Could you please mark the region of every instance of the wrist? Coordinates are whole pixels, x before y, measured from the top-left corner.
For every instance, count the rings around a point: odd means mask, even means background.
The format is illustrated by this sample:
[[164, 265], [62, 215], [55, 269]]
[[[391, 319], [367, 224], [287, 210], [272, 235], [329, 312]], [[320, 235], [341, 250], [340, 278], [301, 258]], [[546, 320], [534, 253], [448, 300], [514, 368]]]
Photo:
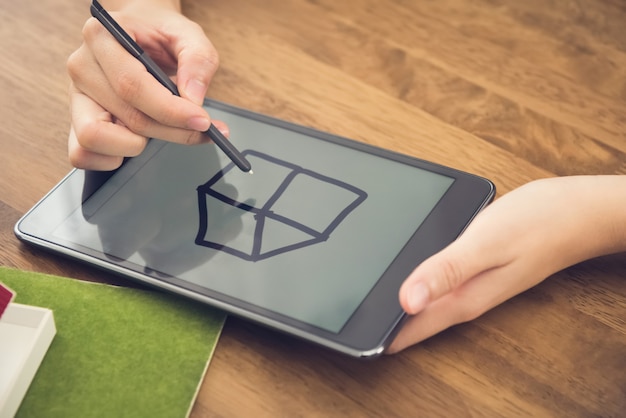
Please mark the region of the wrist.
[[626, 251], [626, 176], [622, 175], [605, 176], [576, 176], [551, 179], [551, 181], [559, 182], [558, 186], [560, 195], [554, 198], [563, 197], [563, 201], [569, 206], [563, 214], [563, 218], [554, 222], [566, 221], [571, 233], [565, 235], [568, 241], [564, 244], [571, 259], [567, 261], [568, 266], [591, 258]]

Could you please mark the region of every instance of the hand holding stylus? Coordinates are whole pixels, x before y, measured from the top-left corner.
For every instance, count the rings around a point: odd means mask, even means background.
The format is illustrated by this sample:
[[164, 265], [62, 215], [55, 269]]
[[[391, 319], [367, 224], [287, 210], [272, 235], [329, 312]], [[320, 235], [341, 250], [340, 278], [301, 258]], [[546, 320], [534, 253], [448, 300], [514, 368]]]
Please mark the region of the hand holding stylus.
[[[113, 18], [102, 6], [97, 0], [92, 0], [91, 8], [91, 13], [132, 56], [142, 63], [149, 73], [175, 96], [181, 96], [177, 86], [159, 66], [132, 38]], [[250, 164], [247, 160], [212, 123], [204, 132], [231, 160], [241, 171], [252, 173]]]
[[154, 137], [178, 143], [198, 144], [212, 141], [204, 133], [213, 123], [224, 135], [229, 133], [224, 123], [213, 121], [201, 105], [212, 77], [218, 66], [217, 52], [199, 26], [182, 15], [179, 8], [157, 2], [148, 10], [130, 0], [114, 15], [143, 49], [165, 70], [175, 70], [180, 97], [175, 96], [158, 82], [139, 61], [127, 52], [96, 19], [89, 19], [83, 29], [84, 43], [70, 56], [67, 66], [71, 77], [70, 98], [72, 125], [68, 148], [70, 160], [75, 167], [98, 170], [109, 170], [117, 168], [125, 157], [136, 156], [144, 149], [148, 138]]

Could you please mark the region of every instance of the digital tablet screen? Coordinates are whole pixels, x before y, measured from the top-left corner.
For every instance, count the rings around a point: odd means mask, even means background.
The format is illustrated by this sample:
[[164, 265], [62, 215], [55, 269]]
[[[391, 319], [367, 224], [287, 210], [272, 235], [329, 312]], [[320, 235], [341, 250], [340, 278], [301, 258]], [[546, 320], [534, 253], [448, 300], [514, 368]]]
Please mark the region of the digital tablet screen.
[[208, 302], [238, 314], [355, 355], [361, 354], [341, 347], [378, 348], [403, 315], [396, 295], [400, 284], [419, 262], [451, 242], [492, 197], [495, 191], [491, 182], [462, 172], [216, 103], [207, 101], [210, 115], [229, 124], [232, 141], [251, 163], [254, 174], [241, 172], [214, 144], [184, 146], [153, 139], [141, 155], [131, 159], [93, 187], [90, 172], [73, 171], [16, 224], [16, 232], [20, 238], [139, 280]]
[[296, 132], [211, 109], [211, 116], [231, 125], [233, 140], [252, 164], [254, 174], [242, 173], [212, 144], [190, 147], [153, 140], [144, 155], [130, 161], [52, 231], [55, 237], [131, 262], [146, 271], [166, 278], [170, 276], [333, 332], [339, 331], [453, 182], [452, 178], [350, 149], [330, 142], [315, 140]]

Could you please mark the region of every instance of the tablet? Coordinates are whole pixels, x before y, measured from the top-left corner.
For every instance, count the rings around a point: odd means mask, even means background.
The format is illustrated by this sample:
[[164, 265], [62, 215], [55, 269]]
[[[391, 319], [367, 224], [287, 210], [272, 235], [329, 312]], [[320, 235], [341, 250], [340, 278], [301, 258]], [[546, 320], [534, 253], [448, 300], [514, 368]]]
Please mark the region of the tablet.
[[204, 104], [212, 117], [228, 123], [234, 143], [252, 165], [254, 174], [240, 172], [214, 144], [183, 146], [152, 138], [142, 155], [129, 159], [115, 172], [72, 171], [15, 224], [16, 235], [22, 240], [155, 287], [201, 301], [234, 314], [355, 357], [371, 357], [383, 353], [404, 317], [398, 298], [399, 287], [412, 270], [422, 261], [452, 242], [494, 195], [494, 185], [486, 179], [457, 170], [264, 116], [212, 100]]

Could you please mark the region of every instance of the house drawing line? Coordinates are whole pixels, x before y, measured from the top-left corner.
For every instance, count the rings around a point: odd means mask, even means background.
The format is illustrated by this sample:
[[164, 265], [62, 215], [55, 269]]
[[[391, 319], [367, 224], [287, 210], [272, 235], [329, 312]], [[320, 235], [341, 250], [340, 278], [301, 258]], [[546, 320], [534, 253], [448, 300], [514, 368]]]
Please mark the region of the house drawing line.
[[[196, 245], [202, 246], [225, 252], [249, 261], [260, 261], [287, 252], [292, 251], [326, 241], [345, 218], [367, 198], [367, 193], [356, 187], [339, 180], [326, 176], [305, 168], [253, 150], [246, 150], [241, 153], [246, 156], [252, 156], [286, 168], [290, 170], [271, 197], [260, 207], [256, 207], [228, 196], [216, 191], [213, 186], [219, 181], [231, 170], [236, 169], [234, 164], [230, 163], [207, 182], [197, 188], [198, 197], [199, 223], [198, 233], [195, 240]], [[311, 179], [324, 183], [331, 187], [337, 187], [354, 196], [350, 203], [338, 210], [335, 216], [321, 231], [276, 212], [273, 208], [290, 186], [300, 176], [307, 176]], [[210, 239], [211, 234], [208, 228], [208, 211], [207, 198], [217, 199], [225, 204], [253, 215], [256, 222], [252, 246], [252, 250], [248, 252]], [[275, 221], [304, 233], [307, 238], [281, 247], [262, 252], [263, 239], [269, 220]], [[327, 203], [319, 200], [320, 206]]]

